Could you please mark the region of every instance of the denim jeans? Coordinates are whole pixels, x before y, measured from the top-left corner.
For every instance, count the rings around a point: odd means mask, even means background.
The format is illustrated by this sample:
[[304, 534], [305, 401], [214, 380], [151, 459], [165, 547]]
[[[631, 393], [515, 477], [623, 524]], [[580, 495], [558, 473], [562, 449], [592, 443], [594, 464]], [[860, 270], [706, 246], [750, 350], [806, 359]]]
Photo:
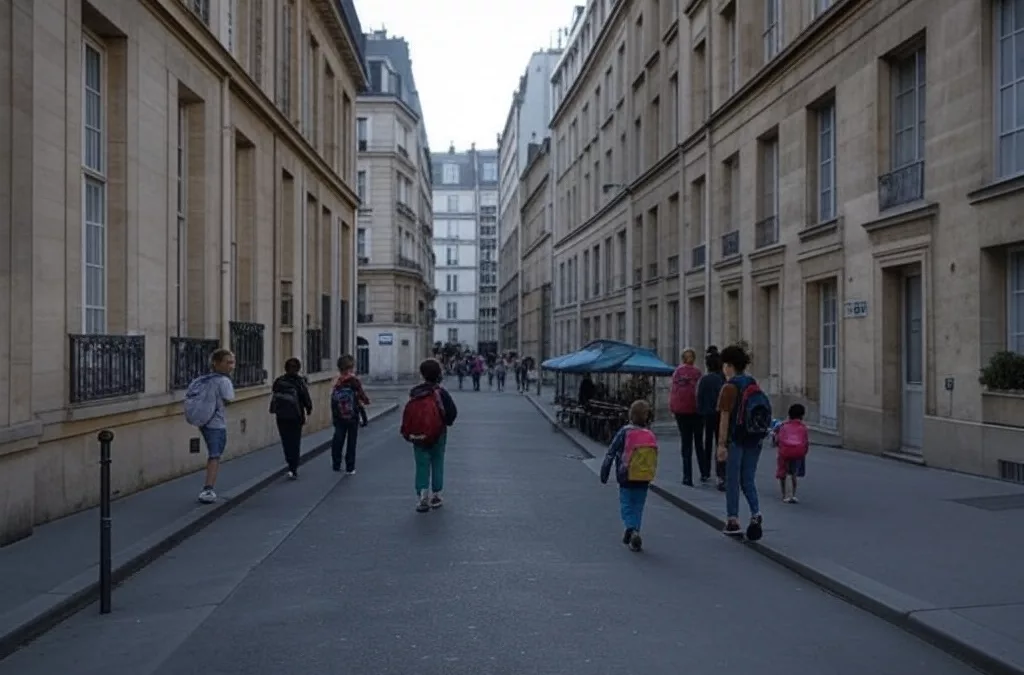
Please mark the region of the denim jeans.
[[431, 447], [413, 446], [415, 462], [415, 488], [417, 496], [428, 488], [435, 493], [442, 492], [444, 485], [444, 467], [446, 443], [446, 436], [443, 436]]
[[620, 511], [624, 527], [638, 532], [641, 528], [643, 513], [648, 493], [649, 486], [645, 484], [631, 486], [619, 486]]
[[759, 500], [755, 481], [758, 462], [761, 452], [761, 444], [759, 443], [745, 447], [735, 443], [731, 443], [728, 449], [726, 483], [726, 506], [728, 518], [738, 518], [739, 510], [739, 495], [741, 491], [745, 497], [749, 507], [751, 516], [759, 514]]
[[359, 424], [358, 420], [335, 422], [331, 448], [332, 456], [332, 465], [335, 470], [339, 470], [342, 464], [342, 458], [344, 457], [345, 470], [350, 472], [355, 470], [356, 456], [356, 446], [358, 438]]

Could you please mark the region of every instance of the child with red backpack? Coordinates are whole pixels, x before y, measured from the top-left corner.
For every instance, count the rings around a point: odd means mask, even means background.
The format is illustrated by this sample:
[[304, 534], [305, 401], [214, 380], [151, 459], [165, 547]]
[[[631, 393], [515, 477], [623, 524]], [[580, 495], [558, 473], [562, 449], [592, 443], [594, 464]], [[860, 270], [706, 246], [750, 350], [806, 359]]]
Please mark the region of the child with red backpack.
[[616, 477], [619, 487], [620, 514], [625, 528], [622, 542], [635, 552], [642, 551], [641, 524], [649, 488], [656, 475], [658, 458], [658, 439], [649, 427], [651, 417], [649, 404], [642, 399], [633, 402], [629, 410], [629, 423], [623, 426], [612, 440], [601, 468], [600, 479], [604, 485], [608, 482], [613, 464], [616, 470]]
[[408, 442], [412, 443], [415, 461], [415, 489], [417, 496], [417, 512], [424, 513], [443, 506], [442, 496], [447, 429], [453, 425], [457, 416], [457, 409], [451, 395], [440, 385], [443, 375], [441, 365], [436, 359], [427, 359], [420, 364], [420, 372], [424, 381], [411, 389], [409, 400], [404, 408], [400, 433]]
[[[779, 480], [783, 503], [797, 504], [797, 479], [805, 476], [805, 459], [809, 449], [809, 436], [807, 428], [803, 422], [805, 407], [800, 404], [793, 404], [788, 411], [788, 419], [776, 427], [772, 434], [772, 441], [777, 449], [777, 463], [776, 478]], [[787, 477], [789, 477], [792, 487], [791, 491], [787, 492]]]
[[369, 405], [370, 401], [365, 393], [360, 380], [354, 373], [356, 360], [350, 355], [344, 355], [339, 358], [337, 363], [339, 374], [331, 393], [331, 406], [334, 429], [331, 452], [333, 470], [337, 472], [341, 471], [343, 454], [346, 474], [355, 475], [356, 447], [360, 422], [360, 408]]

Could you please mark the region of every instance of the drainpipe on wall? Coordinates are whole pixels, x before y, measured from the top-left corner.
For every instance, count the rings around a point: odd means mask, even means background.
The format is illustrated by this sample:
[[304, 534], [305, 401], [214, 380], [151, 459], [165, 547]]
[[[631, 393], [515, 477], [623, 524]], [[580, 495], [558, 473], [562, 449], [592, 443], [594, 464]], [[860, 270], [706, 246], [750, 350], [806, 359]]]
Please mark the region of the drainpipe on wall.
[[221, 83], [221, 191], [221, 263], [220, 267], [221, 285], [220, 338], [223, 347], [230, 348], [230, 330], [229, 325], [232, 315], [232, 278], [233, 272], [232, 257], [233, 215], [234, 175], [233, 156], [234, 134], [231, 122], [230, 99], [230, 78], [225, 76]]

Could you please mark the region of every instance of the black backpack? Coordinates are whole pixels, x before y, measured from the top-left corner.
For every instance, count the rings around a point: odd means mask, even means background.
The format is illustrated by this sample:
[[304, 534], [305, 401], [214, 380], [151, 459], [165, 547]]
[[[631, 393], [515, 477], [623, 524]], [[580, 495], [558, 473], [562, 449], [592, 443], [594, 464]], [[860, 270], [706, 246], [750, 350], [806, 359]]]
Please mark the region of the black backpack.
[[298, 383], [283, 379], [274, 384], [271, 402], [271, 410], [276, 416], [278, 420], [287, 421], [297, 421], [302, 419], [302, 405], [301, 396]]

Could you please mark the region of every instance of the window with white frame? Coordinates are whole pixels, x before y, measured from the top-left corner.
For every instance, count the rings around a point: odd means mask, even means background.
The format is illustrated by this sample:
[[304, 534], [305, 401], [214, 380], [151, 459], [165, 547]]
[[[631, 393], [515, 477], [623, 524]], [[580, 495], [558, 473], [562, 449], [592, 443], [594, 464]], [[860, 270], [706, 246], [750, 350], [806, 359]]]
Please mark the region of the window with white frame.
[[925, 51], [923, 47], [908, 56], [893, 62], [891, 67], [892, 89], [892, 169], [895, 170], [924, 160], [925, 100], [926, 73], [925, 66]]
[[458, 328], [449, 328], [447, 334], [448, 332], [448, 342], [452, 344], [457, 344], [459, 340], [458, 335]]
[[1024, 250], [1017, 249], [1010, 252], [1008, 263], [1008, 310], [1007, 314], [1008, 336], [1008, 350], [1024, 355]]
[[451, 246], [446, 248], [446, 261], [447, 265], [458, 265], [458, 247]]
[[177, 189], [176, 202], [177, 224], [177, 244], [176, 248], [177, 258], [177, 305], [176, 318], [178, 336], [186, 334], [187, 329], [185, 311], [187, 304], [187, 270], [188, 262], [187, 209], [187, 184], [188, 180], [187, 155], [187, 108], [185, 104], [178, 104], [176, 155], [176, 173]]
[[356, 134], [359, 151], [366, 151], [368, 148], [369, 132], [369, 122], [367, 117], [358, 117], [356, 121]]
[[365, 228], [357, 228], [357, 256], [360, 258], [368, 258], [367, 245], [367, 233]]
[[83, 252], [83, 331], [88, 334], [105, 333], [107, 328], [107, 204], [106, 143], [106, 67], [105, 54], [98, 44], [85, 38], [83, 45]]
[[996, 23], [997, 100], [995, 104], [998, 134], [998, 177], [1007, 178], [1024, 172], [1024, 3], [1019, 0], [997, 0], [994, 15]]
[[451, 213], [455, 213], [459, 211], [459, 199], [458, 195], [449, 195], [447, 198], [447, 211]]
[[764, 0], [765, 14], [763, 34], [764, 52], [764, 60], [767, 62], [774, 58], [780, 50], [781, 42], [781, 5], [780, 0]]
[[830, 102], [817, 110], [818, 144], [818, 217], [820, 222], [830, 221], [836, 217], [836, 165], [835, 102]]
[[367, 198], [367, 173], [364, 169], [357, 172], [357, 192], [358, 196], [365, 206]]
[[447, 274], [446, 277], [446, 292], [458, 292], [458, 275], [454, 274]]
[[458, 222], [450, 220], [446, 222], [446, 234], [447, 238], [452, 238], [457, 239], [459, 235], [458, 230]]
[[446, 303], [446, 318], [450, 320], [458, 320], [457, 302], [452, 301]]
[[452, 163], [446, 163], [443, 165], [442, 180], [443, 184], [457, 184], [459, 181], [459, 165]]
[[492, 162], [488, 162], [483, 165], [483, 181], [493, 182], [497, 181], [497, 164]]

